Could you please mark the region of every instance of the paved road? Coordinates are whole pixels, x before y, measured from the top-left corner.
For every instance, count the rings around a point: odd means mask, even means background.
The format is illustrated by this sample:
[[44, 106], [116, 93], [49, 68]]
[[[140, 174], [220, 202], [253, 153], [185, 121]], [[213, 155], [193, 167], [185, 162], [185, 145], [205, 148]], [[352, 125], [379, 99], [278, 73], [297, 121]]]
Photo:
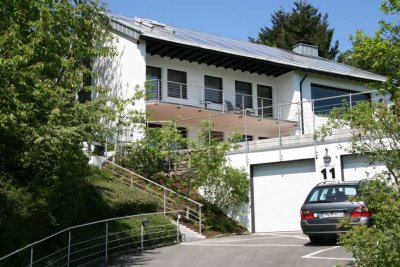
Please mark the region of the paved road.
[[121, 256], [113, 260], [108, 266], [128, 266], [171, 267], [189, 267], [240, 266], [250, 267], [269, 266], [293, 266], [304, 267], [312, 266], [331, 267], [337, 264], [347, 265], [352, 263], [352, 258], [350, 254], [345, 252], [340, 246], [336, 246], [333, 242], [318, 246], [311, 245], [307, 237], [298, 232], [280, 232], [278, 233], [269, 233], [246, 236], [237, 236], [205, 240], [182, 244], [146, 251], [141, 255], [127, 255]]

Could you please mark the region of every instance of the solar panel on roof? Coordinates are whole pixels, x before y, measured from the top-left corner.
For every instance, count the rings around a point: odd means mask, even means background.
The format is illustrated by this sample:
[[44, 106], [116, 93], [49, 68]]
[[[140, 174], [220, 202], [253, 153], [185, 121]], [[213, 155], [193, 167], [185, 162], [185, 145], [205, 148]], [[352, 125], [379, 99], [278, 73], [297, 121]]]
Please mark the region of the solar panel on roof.
[[298, 54], [282, 49], [236, 40], [221, 36], [205, 33], [183, 28], [175, 27], [147, 19], [141, 19], [147, 23], [153, 23], [156, 27], [151, 28], [143, 26], [143, 24], [135, 22], [133, 18], [130, 18], [120, 15], [108, 13], [107, 15], [111, 18], [129, 25], [135, 29], [141, 31], [142, 36], [153, 37], [151, 38], [187, 45], [246, 57], [286, 65], [290, 67], [295, 67], [303, 69], [353, 77], [363, 79], [379, 81], [384, 81], [386, 78], [382, 76], [355, 68], [329, 60], [323, 58], [306, 56]]

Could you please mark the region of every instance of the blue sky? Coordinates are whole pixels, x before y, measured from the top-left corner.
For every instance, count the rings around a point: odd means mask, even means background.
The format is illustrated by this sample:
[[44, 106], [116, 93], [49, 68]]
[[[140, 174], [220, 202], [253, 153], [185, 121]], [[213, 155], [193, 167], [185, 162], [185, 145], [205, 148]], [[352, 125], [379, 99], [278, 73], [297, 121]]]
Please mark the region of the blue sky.
[[[103, 0], [108, 2], [108, 7], [112, 12], [132, 17], [134, 16], [156, 20], [170, 25], [183, 27], [210, 33], [221, 35], [240, 40], [247, 40], [249, 36], [255, 37], [262, 26], [271, 26], [270, 20], [271, 14], [281, 6], [287, 11], [291, 10], [294, 0], [281, 0], [279, 1], [267, 0], [203, 0], [199, 1], [185, 0]], [[339, 50], [344, 51], [350, 48], [349, 36], [355, 33], [358, 29], [362, 29], [368, 34], [373, 34], [378, 28], [378, 21], [385, 16], [379, 9], [381, 0], [309, 0], [307, 1], [320, 10], [323, 14], [328, 13], [328, 20], [332, 28], [335, 28], [334, 40], [339, 39]]]

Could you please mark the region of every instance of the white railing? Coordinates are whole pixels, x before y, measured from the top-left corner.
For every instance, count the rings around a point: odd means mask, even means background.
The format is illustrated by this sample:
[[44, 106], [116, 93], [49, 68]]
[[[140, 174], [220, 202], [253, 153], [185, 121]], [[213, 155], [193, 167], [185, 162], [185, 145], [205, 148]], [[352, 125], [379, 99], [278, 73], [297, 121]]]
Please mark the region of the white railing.
[[[350, 109], [354, 107], [358, 103], [365, 101], [377, 102], [382, 100], [383, 96], [377, 96], [375, 91], [366, 92], [342, 95], [343, 96], [330, 97], [289, 104], [288, 105], [284, 104], [279, 105], [279, 117], [286, 117], [280, 112], [287, 112], [291, 110], [297, 110], [301, 106], [304, 108], [298, 112], [299, 131], [294, 135], [284, 136], [286, 135], [281, 133], [286, 133], [293, 129], [291, 126], [285, 126], [284, 124], [278, 123], [276, 128], [272, 133], [277, 137], [268, 139], [249, 141], [240, 143], [239, 149], [233, 153], [240, 153], [261, 150], [269, 150], [289, 148], [299, 146], [316, 145], [322, 142], [314, 139], [314, 134], [324, 126], [328, 120], [328, 114], [333, 108], [346, 107]], [[334, 131], [332, 135], [325, 138], [324, 143], [342, 141], [346, 141], [349, 137], [349, 132], [345, 130], [338, 131]], [[364, 97], [368, 95], [371, 97]]]
[[202, 109], [209, 109], [224, 112], [230, 112], [239, 113], [246, 109], [247, 109], [249, 115], [263, 117], [276, 117], [277, 107], [278, 104], [291, 104], [288, 102], [250, 95], [243, 94], [232, 91], [227, 91], [186, 84], [160, 80], [149, 80], [146, 82], [147, 102], [162, 102], [175, 104], [183, 106], [190, 106]]
[[162, 208], [164, 213], [174, 210], [185, 210], [184, 218], [193, 223], [198, 225], [198, 231], [201, 235], [204, 220], [202, 212], [202, 204], [195, 201], [168, 188], [153, 181], [119, 165], [105, 159], [101, 159], [104, 163], [101, 167], [102, 170], [107, 172], [114, 176], [118, 180], [131, 188], [135, 188], [140, 190], [144, 193], [155, 199]]
[[5, 267], [21, 266], [25, 267], [44, 266], [77, 266], [86, 264], [90, 262], [96, 262], [103, 260], [107, 263], [113, 254], [120, 253], [124, 251], [137, 252], [142, 252], [146, 249], [180, 242], [179, 224], [180, 214], [184, 211], [170, 211], [166, 213], [171, 217], [176, 218], [176, 225], [173, 224], [166, 220], [164, 224], [156, 223], [158, 220], [153, 216], [165, 216], [164, 212], [141, 214], [114, 218], [97, 221], [79, 225], [67, 228], [28, 245], [0, 258], [0, 266]]

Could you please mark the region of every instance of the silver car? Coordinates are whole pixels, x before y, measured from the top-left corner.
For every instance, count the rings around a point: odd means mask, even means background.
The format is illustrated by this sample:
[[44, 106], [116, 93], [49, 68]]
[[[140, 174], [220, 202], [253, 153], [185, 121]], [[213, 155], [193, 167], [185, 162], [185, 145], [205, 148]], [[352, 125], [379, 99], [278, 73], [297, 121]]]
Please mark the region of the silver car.
[[340, 228], [337, 225], [340, 219], [348, 215], [352, 220], [352, 226], [360, 224], [370, 225], [372, 212], [367, 209], [364, 202], [354, 202], [348, 201], [348, 198], [360, 195], [360, 186], [365, 180], [360, 181], [346, 182], [339, 183], [334, 181], [330, 183], [326, 182], [320, 183], [312, 189], [301, 208], [300, 214], [301, 218], [301, 227], [304, 234], [308, 235], [311, 242], [314, 243], [320, 243], [324, 237], [335, 236], [350, 229]]

